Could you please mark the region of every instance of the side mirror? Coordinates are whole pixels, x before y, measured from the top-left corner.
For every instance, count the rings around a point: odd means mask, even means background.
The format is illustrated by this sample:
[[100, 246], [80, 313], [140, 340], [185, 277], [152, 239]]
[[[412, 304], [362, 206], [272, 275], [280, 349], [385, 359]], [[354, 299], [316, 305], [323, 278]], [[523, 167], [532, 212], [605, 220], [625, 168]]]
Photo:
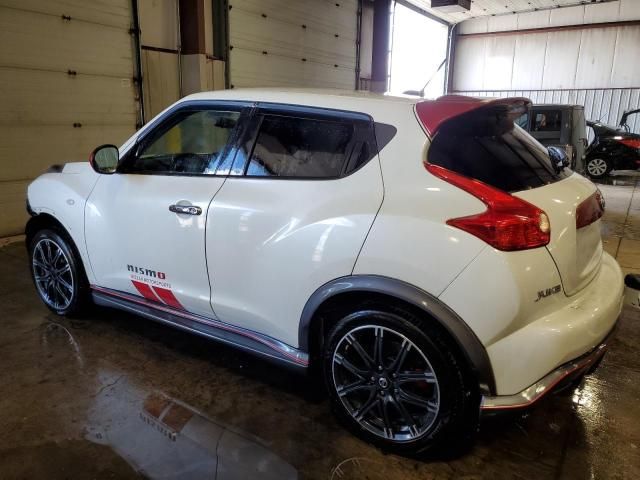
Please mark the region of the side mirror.
[[89, 160], [92, 167], [97, 173], [104, 174], [112, 174], [116, 171], [119, 159], [119, 152], [117, 147], [113, 145], [107, 144], [95, 148], [91, 154]]
[[555, 168], [559, 171], [565, 168], [570, 168], [571, 162], [565, 150], [559, 147], [550, 146], [546, 149], [548, 149], [549, 156]]

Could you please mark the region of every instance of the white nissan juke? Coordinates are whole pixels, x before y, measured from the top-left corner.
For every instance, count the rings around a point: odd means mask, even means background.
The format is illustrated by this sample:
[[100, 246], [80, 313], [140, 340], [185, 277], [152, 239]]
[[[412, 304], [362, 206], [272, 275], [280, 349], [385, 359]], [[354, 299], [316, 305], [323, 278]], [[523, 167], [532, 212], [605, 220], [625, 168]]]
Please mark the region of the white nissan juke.
[[31, 216], [25, 230], [36, 291], [47, 306], [60, 316], [77, 314], [90, 303], [121, 309], [229, 344], [304, 372], [311, 366], [322, 372], [334, 410], [342, 422], [362, 438], [390, 451], [410, 454], [448, 444], [475, 430], [479, 411], [528, 407], [550, 391], [579, 380], [597, 366], [622, 309], [623, 276], [615, 260], [603, 250], [599, 226], [605, 203], [593, 183], [572, 171], [512, 121], [530, 106], [527, 98], [479, 99], [449, 95], [433, 101], [330, 91], [232, 90], [197, 94], [182, 99], [157, 116], [119, 148], [105, 144], [94, 151], [89, 162], [53, 166], [29, 186], [27, 207]]

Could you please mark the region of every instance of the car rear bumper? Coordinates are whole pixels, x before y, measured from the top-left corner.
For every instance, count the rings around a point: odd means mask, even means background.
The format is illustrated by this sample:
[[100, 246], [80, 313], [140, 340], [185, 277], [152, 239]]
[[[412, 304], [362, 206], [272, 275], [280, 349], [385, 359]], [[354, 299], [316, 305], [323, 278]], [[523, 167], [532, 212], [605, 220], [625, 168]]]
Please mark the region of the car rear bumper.
[[538, 397], [537, 387], [542, 394], [561, 379], [585, 366], [583, 356], [596, 352], [613, 329], [621, 313], [624, 297], [623, 275], [616, 261], [608, 253], [603, 253], [599, 272], [589, 285], [573, 296], [567, 297], [564, 306], [526, 325], [491, 345], [487, 349], [496, 380], [497, 391], [490, 403], [488, 399], [485, 405], [520, 405]]
[[559, 390], [586, 374], [591, 373], [599, 364], [607, 350], [616, 329], [615, 326], [604, 341], [591, 351], [557, 368], [541, 379], [522, 391], [513, 395], [491, 396], [483, 396], [480, 408], [484, 412], [526, 408], [531, 406], [547, 394], [554, 391]]

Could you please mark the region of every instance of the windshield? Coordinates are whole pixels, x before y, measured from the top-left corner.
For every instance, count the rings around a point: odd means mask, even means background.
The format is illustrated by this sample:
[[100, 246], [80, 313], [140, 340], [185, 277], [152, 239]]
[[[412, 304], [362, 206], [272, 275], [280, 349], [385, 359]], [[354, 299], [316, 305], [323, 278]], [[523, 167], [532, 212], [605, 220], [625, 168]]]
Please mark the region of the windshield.
[[429, 162], [478, 180], [505, 191], [511, 192], [535, 188], [558, 181], [571, 174], [570, 170], [557, 168], [550, 158], [547, 149], [525, 131], [514, 123], [511, 117], [495, 111], [477, 111], [453, 119], [444, 124], [434, 138], [428, 153]]

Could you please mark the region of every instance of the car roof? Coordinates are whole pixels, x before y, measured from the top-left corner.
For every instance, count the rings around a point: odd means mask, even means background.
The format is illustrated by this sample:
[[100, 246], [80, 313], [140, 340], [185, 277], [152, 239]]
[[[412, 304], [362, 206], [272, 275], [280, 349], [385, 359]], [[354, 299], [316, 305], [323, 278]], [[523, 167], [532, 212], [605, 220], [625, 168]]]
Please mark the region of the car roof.
[[298, 103], [310, 105], [315, 104], [321, 106], [327, 98], [340, 99], [346, 102], [353, 100], [357, 102], [364, 100], [379, 102], [410, 104], [414, 104], [423, 99], [417, 97], [388, 95], [363, 91], [332, 89], [286, 88], [237, 88], [231, 89], [201, 92], [187, 96], [182, 100], [223, 100], [272, 102], [294, 104]]
[[430, 134], [434, 134], [442, 123], [457, 115], [489, 105], [530, 104], [530, 100], [522, 97], [507, 98], [473, 97], [458, 95], [447, 95], [434, 99], [428, 99], [412, 96], [398, 96], [360, 91], [323, 89], [285, 88], [244, 88], [238, 89], [221, 90], [196, 93], [183, 98], [182, 101], [209, 101], [222, 100], [276, 103], [359, 111], [370, 114], [378, 121], [391, 114], [394, 109], [412, 110], [416, 104], [423, 113], [423, 124]]

